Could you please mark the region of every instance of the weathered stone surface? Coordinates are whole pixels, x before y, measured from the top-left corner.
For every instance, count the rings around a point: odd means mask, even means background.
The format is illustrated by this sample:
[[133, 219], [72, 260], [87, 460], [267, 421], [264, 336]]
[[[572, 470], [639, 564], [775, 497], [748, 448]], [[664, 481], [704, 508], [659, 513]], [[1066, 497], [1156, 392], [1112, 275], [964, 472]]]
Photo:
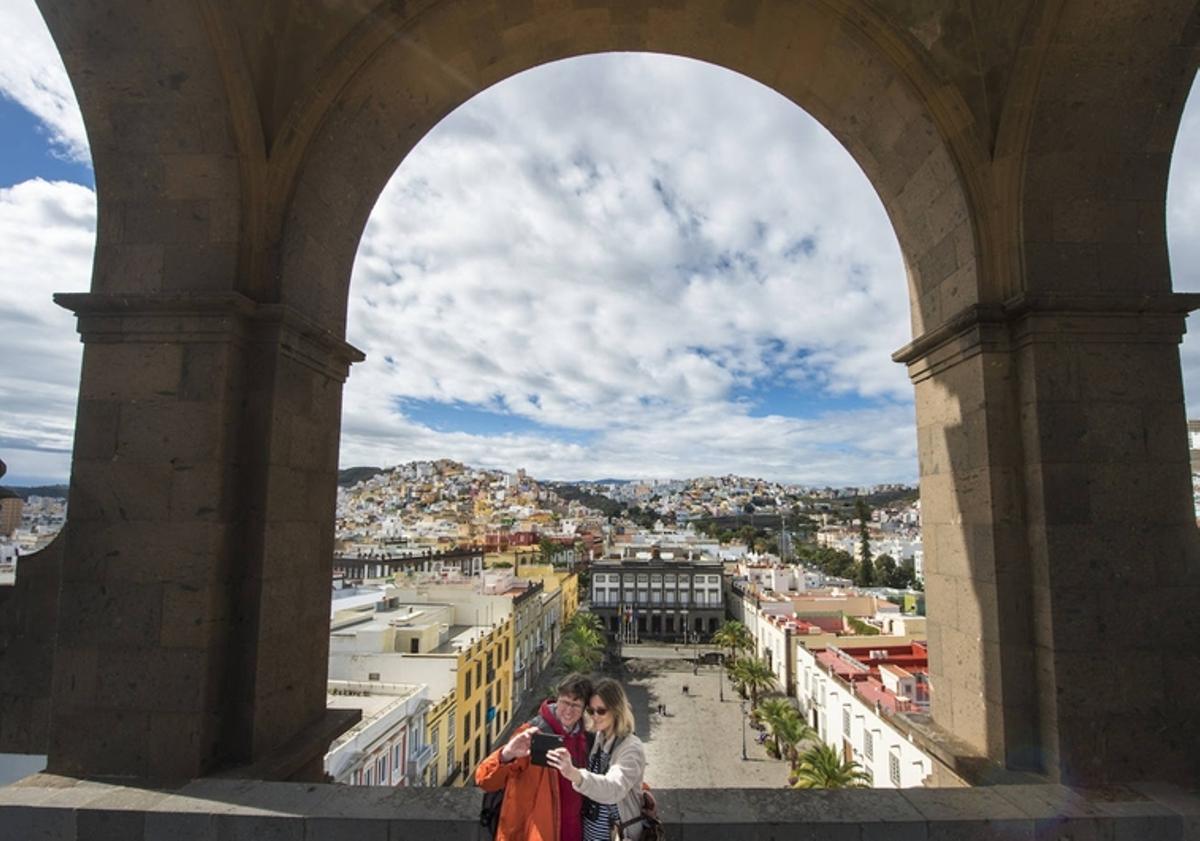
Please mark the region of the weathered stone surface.
[[[863, 167], [892, 218], [908, 270], [915, 343], [900, 354], [915, 379], [935, 710], [939, 723], [999, 763], [1044, 769], [1052, 778], [1113, 783], [1158, 771], [1193, 780], [1200, 723], [1147, 677], [1151, 661], [1182, 681], [1200, 672], [1193, 617], [1200, 558], [1191, 504], [1177, 344], [1189, 302], [1171, 296], [1162, 211], [1172, 143], [1200, 41], [1194, 0], [1004, 5], [935, 0], [875, 3], [684, 0], [432, 0], [403, 4], [159, 4], [39, 0], [84, 109], [99, 186], [99, 241], [91, 296], [69, 296], [85, 339], [68, 540], [64, 541], [54, 671], [51, 767], [179, 778], [262, 758], [321, 715], [327, 588], [342, 382], [356, 353], [342, 343], [351, 265], [367, 216], [395, 167], [441, 118], [483, 87], [548, 60], [612, 49], [658, 50], [717, 63], [770, 85], [821, 120]], [[8, 663], [31, 675], [28, 692], [0, 693], [0, 741], [35, 732], [49, 702], [31, 656], [14, 651]], [[1116, 692], [1080, 659], [1090, 642], [1104, 645], [1110, 673], [1146, 676]], [[1159, 735], [1121, 726], [1130, 708], [1156, 722]], [[199, 821], [180, 828], [200, 837], [235, 829]], [[0, 630], [29, 613], [0, 602]], [[1041, 825], [1007, 820], [994, 831], [1041, 832]], [[303, 822], [282, 821], [262, 831], [304, 832]], [[1115, 729], [1107, 741], [1086, 738], [1093, 723]], [[180, 751], [168, 750], [171, 729], [183, 735]]]

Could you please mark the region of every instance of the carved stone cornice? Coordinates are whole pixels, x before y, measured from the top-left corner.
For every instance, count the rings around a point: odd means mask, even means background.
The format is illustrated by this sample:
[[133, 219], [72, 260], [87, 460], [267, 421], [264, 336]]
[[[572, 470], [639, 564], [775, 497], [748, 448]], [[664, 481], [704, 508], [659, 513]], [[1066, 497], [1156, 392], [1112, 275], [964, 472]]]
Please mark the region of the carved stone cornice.
[[282, 304], [260, 304], [239, 293], [199, 294], [57, 293], [54, 297], [55, 303], [75, 313], [79, 320], [78, 328], [84, 343], [173, 343], [228, 342], [239, 344], [266, 342], [276, 344], [284, 355], [339, 381], [345, 381], [350, 365], [366, 358], [362, 352], [292, 308]]
[[1002, 303], [976, 304], [962, 310], [938, 327], [918, 337], [892, 354], [892, 361], [908, 366], [911, 379], [918, 381], [983, 352], [1008, 352], [1035, 342], [1059, 342], [1069, 338], [1073, 341], [1178, 343], [1183, 334], [1186, 314], [1200, 308], [1200, 293], [1089, 296], [1048, 294], [1020, 294]]

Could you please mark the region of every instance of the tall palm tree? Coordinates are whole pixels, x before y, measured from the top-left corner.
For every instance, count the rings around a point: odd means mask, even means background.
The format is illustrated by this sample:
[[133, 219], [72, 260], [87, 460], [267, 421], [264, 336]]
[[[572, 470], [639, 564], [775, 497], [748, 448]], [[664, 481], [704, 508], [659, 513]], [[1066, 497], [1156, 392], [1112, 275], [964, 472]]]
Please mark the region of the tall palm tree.
[[798, 762], [800, 754], [799, 747], [801, 743], [814, 739], [818, 736], [814, 731], [794, 709], [790, 715], [782, 719], [772, 731], [781, 756], [794, 766]]
[[566, 671], [589, 672], [596, 668], [602, 659], [605, 646], [604, 638], [600, 630], [588, 619], [596, 619], [591, 614], [577, 613], [567, 625], [560, 644], [562, 648], [561, 661], [562, 666]]
[[863, 788], [869, 787], [870, 777], [856, 762], [846, 760], [833, 748], [821, 742], [801, 754], [794, 768], [795, 783], [793, 787], [802, 789]]
[[568, 629], [572, 627], [581, 627], [588, 628], [600, 635], [603, 631], [603, 624], [601, 619], [590, 611], [580, 610], [573, 615], [567, 625]]
[[756, 707], [758, 703], [758, 697], [761, 692], [769, 690], [776, 686], [776, 678], [772, 670], [763, 660], [753, 657], [745, 657], [737, 660], [730, 668], [730, 677], [742, 692], [749, 694], [752, 707]]
[[773, 741], [776, 755], [782, 756], [782, 747], [779, 737], [779, 731], [782, 724], [791, 718], [797, 718], [797, 711], [785, 697], [771, 697], [763, 700], [756, 709], [759, 718], [767, 727]]
[[753, 640], [747, 628], [740, 622], [736, 620], [726, 620], [712, 636], [712, 642], [728, 650], [728, 657], [732, 660], [738, 651], [748, 650], [752, 648]]

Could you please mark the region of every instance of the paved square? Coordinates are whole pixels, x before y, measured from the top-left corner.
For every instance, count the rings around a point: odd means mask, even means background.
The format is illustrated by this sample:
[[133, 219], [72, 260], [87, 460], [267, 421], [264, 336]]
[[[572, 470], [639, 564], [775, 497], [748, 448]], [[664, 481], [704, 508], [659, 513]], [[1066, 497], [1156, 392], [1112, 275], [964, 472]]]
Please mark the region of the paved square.
[[[771, 759], [757, 742], [758, 731], [744, 725], [748, 760], [742, 761], [742, 715], [738, 696], [725, 680], [723, 703], [719, 699], [720, 666], [702, 666], [695, 676], [689, 661], [640, 657], [658, 652], [625, 646], [624, 655], [627, 659], [622, 680], [634, 707], [637, 734], [645, 741], [647, 757], [646, 781], [654, 788], [779, 788], [785, 786], [789, 770], [785, 761]], [[657, 704], [666, 704], [666, 716], [657, 713]], [[688, 685], [688, 694], [683, 694], [683, 685]]]

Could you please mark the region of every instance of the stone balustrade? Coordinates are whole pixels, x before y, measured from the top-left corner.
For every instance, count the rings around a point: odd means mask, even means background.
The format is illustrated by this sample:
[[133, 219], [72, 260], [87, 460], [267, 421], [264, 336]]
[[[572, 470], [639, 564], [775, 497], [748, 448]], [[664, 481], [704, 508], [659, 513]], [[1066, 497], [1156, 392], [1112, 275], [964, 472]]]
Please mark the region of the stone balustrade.
[[[933, 841], [939, 839], [1065, 840], [1200, 841], [1200, 795], [1166, 784], [1153, 783], [1096, 790], [1073, 789], [1057, 785], [1020, 785], [947, 789], [796, 791], [781, 789], [702, 790], [659, 790], [660, 807], [671, 841], [806, 841]], [[273, 841], [452, 841], [485, 838], [476, 821], [481, 796], [477, 789], [395, 789], [206, 778], [173, 787], [154, 787], [40, 774], [0, 789], [0, 838], [47, 841], [223, 841], [269, 839]]]

